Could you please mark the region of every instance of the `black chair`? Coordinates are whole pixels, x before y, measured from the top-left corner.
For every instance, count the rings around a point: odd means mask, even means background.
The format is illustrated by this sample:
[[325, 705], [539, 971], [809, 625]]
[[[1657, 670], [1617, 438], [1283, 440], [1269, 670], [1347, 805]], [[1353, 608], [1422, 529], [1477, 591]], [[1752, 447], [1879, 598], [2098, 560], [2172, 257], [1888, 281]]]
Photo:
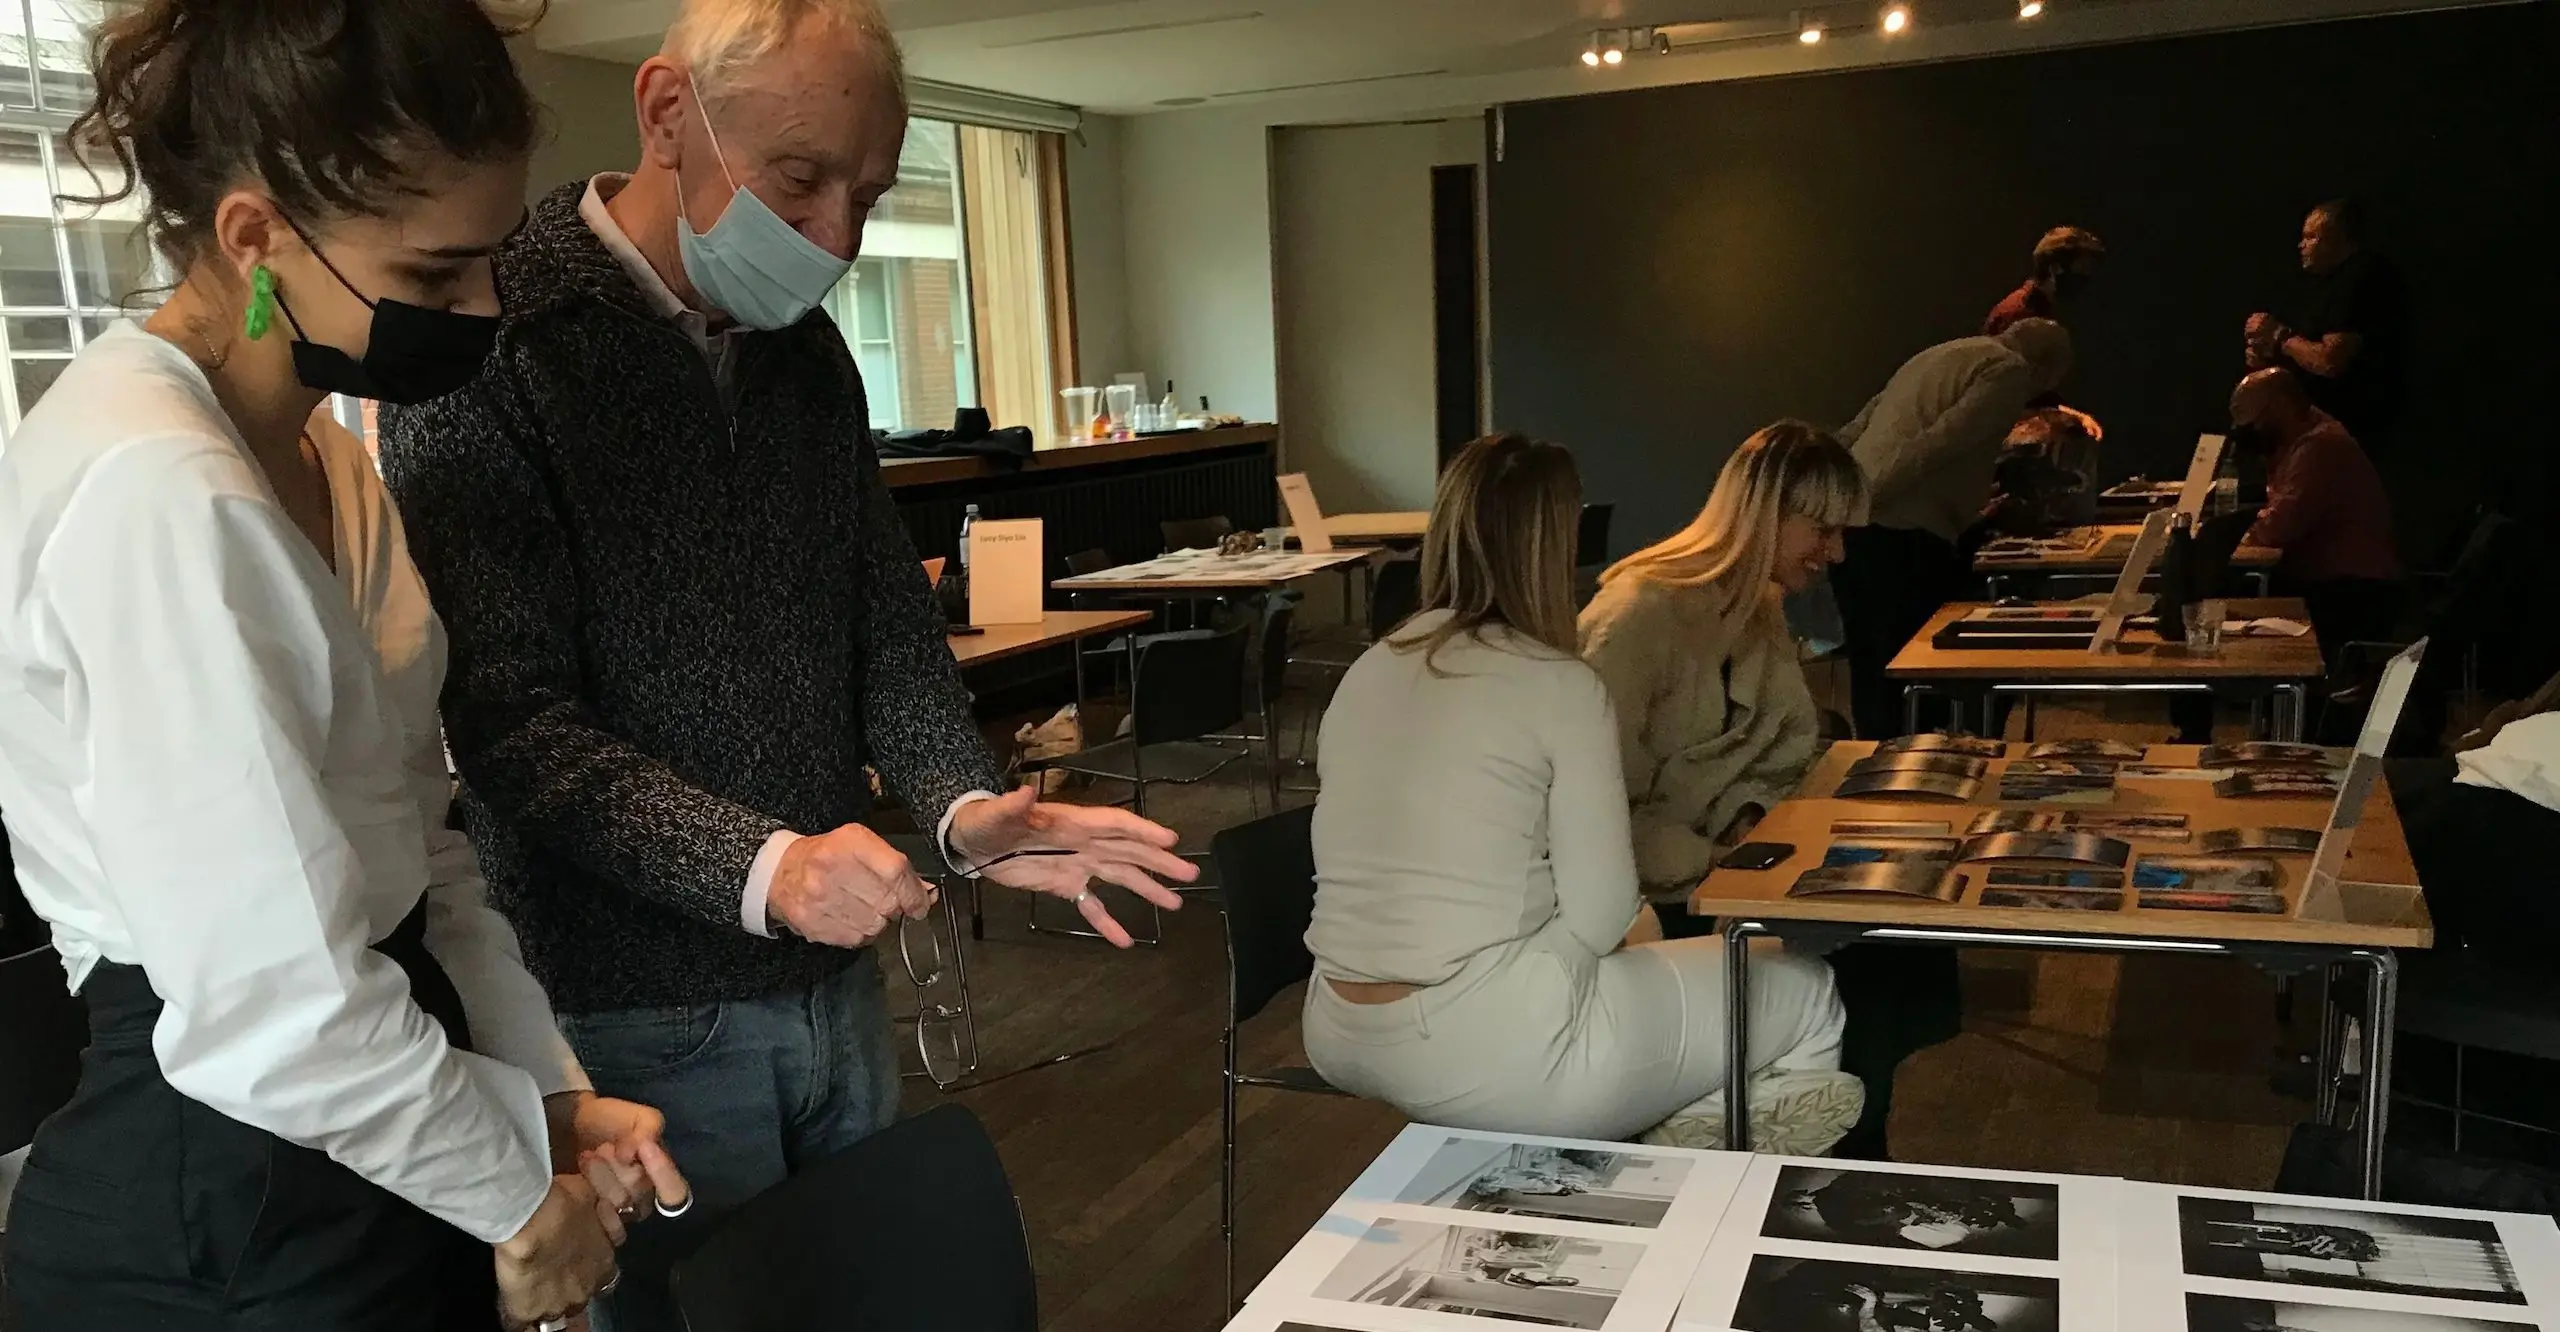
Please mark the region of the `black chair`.
[[1290, 1065], [1247, 1073], [1239, 1068], [1239, 1029], [1283, 991], [1311, 977], [1315, 963], [1303, 940], [1311, 919], [1316, 887], [1311, 838], [1313, 809], [1309, 806], [1225, 830], [1213, 838], [1212, 849], [1222, 887], [1228, 963], [1228, 1002], [1222, 1049], [1222, 1147], [1220, 1187], [1225, 1300], [1230, 1315], [1236, 1309], [1235, 1238], [1237, 1203], [1237, 1097], [1240, 1088], [1251, 1087], [1342, 1097], [1353, 1095], [1333, 1086], [1311, 1068]]
[[[2319, 738], [2344, 734], [2361, 723], [2384, 665], [2420, 639], [2432, 640], [2455, 621], [2490, 566], [2489, 556], [2510, 519], [2493, 510], [2481, 509], [2453, 563], [2441, 576], [2418, 575], [2411, 585], [2412, 597], [2388, 641], [2349, 641], [2336, 646], [2319, 702], [2321, 715], [2312, 736]], [[2425, 720], [2416, 730], [2430, 742], [2442, 731], [2441, 685], [2436, 693], [2410, 699], [2411, 715]], [[2464, 642], [2450, 649], [2466, 697], [2475, 696], [2479, 666], [2476, 646]], [[2421, 679], [2432, 684], [2441, 677], [2430, 671]]]
[[69, 1100], [78, 1082], [80, 1058], [89, 1038], [82, 1001], [67, 992], [61, 960], [49, 945], [41, 945], [0, 960], [0, 1042], [0, 1156], [26, 1148], [42, 1120]]
[[1022, 772], [1065, 771], [1130, 784], [1132, 810], [1144, 814], [1146, 785], [1157, 782], [1196, 784], [1244, 756], [1240, 753], [1202, 742], [1202, 737], [1232, 732], [1243, 720], [1249, 625], [1237, 624], [1227, 628], [1142, 636], [1131, 688], [1131, 735], [1062, 755], [1023, 762]]
[[[1417, 612], [1420, 599], [1419, 556], [1405, 554], [1387, 557], [1375, 569], [1368, 602], [1367, 640], [1361, 643], [1315, 642], [1299, 645], [1284, 658], [1284, 669], [1301, 667], [1337, 677], [1348, 671], [1370, 644], [1387, 636]], [[1307, 751], [1309, 730], [1321, 710], [1311, 708], [1302, 719], [1295, 752], [1302, 760]]]
[[1577, 573], [1576, 584], [1578, 599], [1586, 603], [1596, 590], [1596, 573], [1609, 562], [1611, 525], [1614, 513], [1614, 503], [1586, 504], [1580, 510], [1577, 534], [1575, 564]]
[[2477, 1119], [2532, 1132], [2551, 1134], [2554, 1128], [2505, 1118], [2465, 1107], [2466, 1051], [2479, 1049], [2539, 1060], [2560, 1061], [2560, 993], [2543, 974], [2523, 974], [2482, 961], [2466, 949], [2404, 953], [2395, 1025], [2399, 1031], [2451, 1045], [2454, 1054], [2449, 1104], [2439, 1104], [2414, 1095], [2395, 1093], [2395, 1099], [2451, 1115], [2451, 1150], [2461, 1152], [2465, 1120]]
[[1217, 547], [1225, 537], [1236, 530], [1231, 519], [1223, 514], [1197, 519], [1161, 521], [1160, 526], [1166, 552]]
[[672, 1272], [672, 1292], [690, 1332], [1037, 1332], [1036, 1278], [1018, 1203], [994, 1144], [973, 1113], [947, 1103], [884, 1130], [747, 1202]]

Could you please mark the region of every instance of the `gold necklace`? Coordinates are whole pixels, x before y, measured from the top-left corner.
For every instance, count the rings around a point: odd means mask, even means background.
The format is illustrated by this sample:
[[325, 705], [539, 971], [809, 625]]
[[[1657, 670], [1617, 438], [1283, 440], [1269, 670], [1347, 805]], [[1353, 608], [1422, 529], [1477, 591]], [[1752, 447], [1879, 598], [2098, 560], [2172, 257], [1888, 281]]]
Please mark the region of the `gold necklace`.
[[215, 348], [203, 324], [190, 320], [186, 325], [188, 331], [206, 352], [205, 368], [210, 371], [218, 371], [226, 365], [230, 352], [228, 348], [220, 349]]

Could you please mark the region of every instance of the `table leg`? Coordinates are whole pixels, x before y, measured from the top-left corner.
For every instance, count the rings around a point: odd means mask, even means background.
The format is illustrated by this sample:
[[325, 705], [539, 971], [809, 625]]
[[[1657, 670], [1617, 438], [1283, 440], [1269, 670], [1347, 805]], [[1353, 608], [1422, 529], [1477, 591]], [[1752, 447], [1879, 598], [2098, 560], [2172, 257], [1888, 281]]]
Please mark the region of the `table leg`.
[[1751, 921], [1733, 920], [1725, 928], [1727, 1005], [1726, 1149], [1738, 1152], [1750, 1151], [1748, 1083], [1750, 1067], [1748, 1057], [1749, 988], [1748, 983], [1749, 946], [1752, 937], [1762, 932], [1762, 927]]
[[[1911, 735], [1920, 733], [1919, 718], [1922, 695], [1928, 690], [1926, 685], [1915, 683], [1905, 686], [1904, 713], [1905, 721], [1904, 734]], [[1880, 741], [1888, 737], [1864, 737]]]
[[2363, 1103], [2360, 1116], [2363, 1197], [2369, 1200], [2379, 1200], [2388, 1126], [2399, 970], [2396, 954], [2388, 949], [2375, 949], [2364, 954], [2370, 970], [2366, 1000], [2363, 1039]]
[[2332, 1127], [2336, 1121], [2338, 1081], [2344, 1034], [2344, 1014], [2337, 1002], [2339, 968], [2333, 964], [2323, 968], [2319, 1000], [2321, 1029], [2314, 1073], [2315, 1122]]
[[2288, 682], [2274, 686], [2274, 738], [2281, 742], [2301, 742], [2307, 723], [2308, 688], [2299, 682]]

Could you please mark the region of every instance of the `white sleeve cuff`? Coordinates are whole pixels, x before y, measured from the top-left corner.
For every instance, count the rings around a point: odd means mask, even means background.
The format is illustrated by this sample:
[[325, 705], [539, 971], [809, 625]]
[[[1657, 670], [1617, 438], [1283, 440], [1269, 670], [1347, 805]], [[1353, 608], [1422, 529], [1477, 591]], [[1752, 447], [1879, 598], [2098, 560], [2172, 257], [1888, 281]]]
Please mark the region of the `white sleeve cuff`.
[[978, 790], [961, 795], [947, 807], [937, 825], [935, 843], [951, 873], [965, 875], [970, 867], [958, 853], [951, 840], [951, 830], [957, 812], [969, 804], [998, 798], [992, 791]]
[[551, 1185], [549, 1123], [535, 1077], [511, 1065], [479, 1055], [455, 1052], [455, 1057], [478, 1088], [504, 1111], [524, 1156], [518, 1158], [530, 1167], [519, 1180], [490, 1182], [493, 1192], [513, 1182], [504, 1202], [493, 1202], [490, 1209], [461, 1227], [485, 1243], [496, 1245], [517, 1235], [545, 1202]]
[[740, 922], [746, 932], [759, 937], [770, 937], [768, 903], [770, 888], [783, 855], [801, 836], [787, 829], [772, 833], [751, 864], [741, 899]]

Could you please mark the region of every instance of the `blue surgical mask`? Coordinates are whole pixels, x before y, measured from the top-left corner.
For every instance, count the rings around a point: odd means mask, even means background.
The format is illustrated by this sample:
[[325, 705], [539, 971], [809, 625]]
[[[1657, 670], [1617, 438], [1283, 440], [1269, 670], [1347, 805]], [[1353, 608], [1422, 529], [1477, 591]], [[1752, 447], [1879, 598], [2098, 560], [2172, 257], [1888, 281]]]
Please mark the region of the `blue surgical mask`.
[[[727, 210], [707, 235], [697, 233], [683, 213], [683, 185], [678, 185], [680, 257], [690, 282], [706, 301], [747, 328], [771, 331], [793, 326], [826, 298], [852, 265], [809, 240], [749, 190], [736, 184], [705, 110], [705, 128], [734, 192]], [[693, 97], [698, 108], [703, 106], [697, 86]]]

